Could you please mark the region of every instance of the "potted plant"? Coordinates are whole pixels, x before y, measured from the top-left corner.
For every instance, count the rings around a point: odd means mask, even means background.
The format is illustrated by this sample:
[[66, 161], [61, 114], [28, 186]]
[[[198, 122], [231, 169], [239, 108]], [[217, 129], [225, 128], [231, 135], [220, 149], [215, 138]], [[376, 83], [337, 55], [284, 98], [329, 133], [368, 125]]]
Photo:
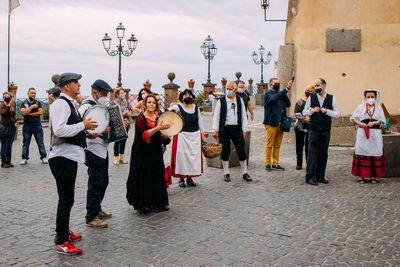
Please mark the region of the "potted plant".
[[193, 89], [194, 87], [195, 81], [192, 79], [191, 78], [188, 82], [188, 85], [189, 89]]
[[227, 81], [226, 77], [222, 77], [221, 82], [222, 86], [225, 87], [227, 83]]
[[13, 83], [15, 82], [11, 82], [9, 86], [9, 91], [12, 95], [16, 95], [17, 90], [18, 86], [15, 84]]
[[147, 90], [151, 90], [151, 88], [152, 82], [151, 84], [148, 78], [145, 82], [146, 83], [143, 83], [144, 88], [149, 89]]

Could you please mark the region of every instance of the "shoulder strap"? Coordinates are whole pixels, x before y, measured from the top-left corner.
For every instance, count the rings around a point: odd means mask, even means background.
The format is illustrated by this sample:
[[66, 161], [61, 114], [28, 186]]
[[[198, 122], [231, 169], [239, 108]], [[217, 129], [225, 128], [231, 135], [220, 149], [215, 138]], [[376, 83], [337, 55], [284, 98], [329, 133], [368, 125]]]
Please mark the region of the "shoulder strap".
[[82, 103], [82, 105], [87, 104], [89, 104], [93, 106], [94, 105], [96, 105], [96, 102], [92, 100], [88, 99], [84, 100]]

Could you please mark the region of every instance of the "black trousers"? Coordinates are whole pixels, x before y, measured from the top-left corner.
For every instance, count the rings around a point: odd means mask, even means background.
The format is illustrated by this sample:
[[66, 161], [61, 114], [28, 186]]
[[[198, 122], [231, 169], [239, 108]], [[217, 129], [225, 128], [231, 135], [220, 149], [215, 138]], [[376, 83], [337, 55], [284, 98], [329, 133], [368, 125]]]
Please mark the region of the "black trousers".
[[309, 145], [307, 166], [307, 170], [306, 179], [315, 179], [317, 180], [325, 178], [325, 172], [328, 156], [328, 151], [330, 139], [330, 131], [317, 131], [309, 130]]
[[242, 129], [239, 126], [235, 125], [228, 125], [223, 128], [223, 129], [219, 134], [219, 141], [222, 145], [222, 147], [221, 160], [226, 161], [230, 160], [229, 159], [230, 153], [230, 140], [232, 140], [237, 152], [239, 160], [241, 161], [246, 160], [245, 146], [245, 142]]
[[68, 159], [63, 157], [57, 157], [49, 159], [49, 165], [52, 173], [56, 181], [58, 195], [59, 197], [57, 210], [56, 225], [56, 243], [61, 244], [69, 240], [69, 228], [70, 212], [72, 207], [74, 203], [74, 192], [77, 170], [78, 166], [77, 162]]
[[303, 146], [305, 149], [305, 157], [307, 162], [308, 152], [308, 132], [299, 131], [295, 130], [296, 144], [297, 165], [298, 166], [302, 166], [303, 158]]
[[88, 167], [88, 173], [89, 177], [88, 182], [87, 197], [87, 201], [86, 205], [87, 213], [85, 217], [87, 223], [88, 222], [92, 221], [98, 214], [101, 210], [101, 203], [104, 197], [107, 187], [109, 183], [108, 164], [108, 154], [106, 159], [97, 156], [91, 152], [85, 149], [86, 157], [86, 164]]

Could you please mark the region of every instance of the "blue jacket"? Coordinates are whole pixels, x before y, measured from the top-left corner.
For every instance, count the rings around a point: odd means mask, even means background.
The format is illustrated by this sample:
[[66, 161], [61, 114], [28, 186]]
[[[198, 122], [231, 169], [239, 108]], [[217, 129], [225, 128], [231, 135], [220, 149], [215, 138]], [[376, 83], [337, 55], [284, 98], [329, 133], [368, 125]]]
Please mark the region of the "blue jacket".
[[288, 89], [283, 89], [277, 93], [273, 90], [269, 90], [265, 93], [264, 98], [264, 118], [263, 125], [269, 125], [275, 127], [279, 126], [282, 118], [282, 114], [284, 113], [284, 109], [290, 107], [290, 101], [287, 95]]

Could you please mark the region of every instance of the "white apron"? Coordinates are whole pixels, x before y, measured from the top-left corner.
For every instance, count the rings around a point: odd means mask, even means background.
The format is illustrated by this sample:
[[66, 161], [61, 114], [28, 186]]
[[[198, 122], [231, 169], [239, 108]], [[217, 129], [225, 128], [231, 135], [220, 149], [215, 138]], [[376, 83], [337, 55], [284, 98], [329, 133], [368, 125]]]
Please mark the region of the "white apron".
[[199, 130], [195, 132], [182, 132], [178, 134], [175, 168], [175, 174], [181, 175], [196, 176], [201, 175], [201, 152], [201, 134]]

